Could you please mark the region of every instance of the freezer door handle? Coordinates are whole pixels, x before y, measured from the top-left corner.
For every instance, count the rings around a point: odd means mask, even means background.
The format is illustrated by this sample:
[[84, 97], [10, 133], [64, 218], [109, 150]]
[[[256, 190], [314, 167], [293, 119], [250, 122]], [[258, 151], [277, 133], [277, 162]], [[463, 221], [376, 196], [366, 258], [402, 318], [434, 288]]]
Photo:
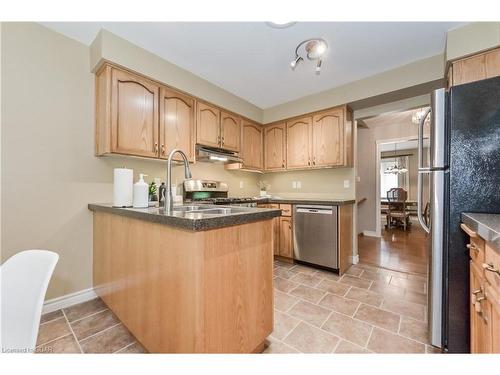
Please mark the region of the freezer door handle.
[[418, 164], [417, 187], [417, 216], [420, 224], [424, 230], [428, 233], [430, 233], [430, 228], [426, 224], [423, 218], [422, 206], [423, 202], [423, 173], [430, 173], [434, 168], [423, 166], [423, 148], [424, 124], [427, 117], [430, 114], [431, 110], [429, 107], [425, 112], [420, 121], [418, 128]]

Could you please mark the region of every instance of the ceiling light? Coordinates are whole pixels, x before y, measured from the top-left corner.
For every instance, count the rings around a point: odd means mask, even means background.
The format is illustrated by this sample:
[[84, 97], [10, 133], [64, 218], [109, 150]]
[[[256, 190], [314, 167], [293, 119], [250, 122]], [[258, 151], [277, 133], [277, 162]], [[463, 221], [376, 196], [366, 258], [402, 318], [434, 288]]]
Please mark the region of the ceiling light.
[[278, 21], [276, 22], [265, 22], [269, 27], [277, 29], [281, 29], [288, 28], [296, 24], [298, 22], [294, 21], [293, 22], [287, 21]]
[[295, 60], [291, 61], [290, 65], [292, 69], [293, 70], [294, 70], [297, 64], [301, 59], [302, 61], [302, 57], [298, 56], [297, 56]]
[[315, 74], [320, 74], [322, 61], [323, 60], [319, 59], [318, 60], [315, 71], [317, 73]]
[[313, 39], [309, 39], [302, 42], [296, 47], [295, 52], [295, 58], [291, 61], [290, 65], [293, 71], [297, 65], [301, 61], [305, 61], [305, 59], [312, 61], [316, 61], [316, 66], [315, 70], [316, 74], [320, 74], [321, 71], [322, 61], [328, 49], [328, 46], [325, 40], [318, 38]]

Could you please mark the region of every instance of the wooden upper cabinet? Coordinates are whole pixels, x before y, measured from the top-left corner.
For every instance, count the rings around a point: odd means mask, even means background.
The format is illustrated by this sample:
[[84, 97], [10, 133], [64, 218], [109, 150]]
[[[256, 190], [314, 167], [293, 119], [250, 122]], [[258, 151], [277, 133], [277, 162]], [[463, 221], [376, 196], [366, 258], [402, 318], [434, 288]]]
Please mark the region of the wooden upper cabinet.
[[284, 123], [265, 127], [264, 134], [264, 169], [267, 171], [277, 171], [286, 169], [286, 125]]
[[[160, 90], [160, 125], [159, 132], [160, 136], [159, 140], [160, 146], [160, 158], [167, 158], [170, 152], [174, 149], [181, 149], [187, 156], [190, 162], [194, 162], [195, 156], [194, 146], [195, 130], [195, 101], [193, 98], [162, 86]], [[181, 160], [180, 156], [176, 155], [174, 160]]]
[[311, 124], [312, 120], [311, 117], [304, 117], [287, 122], [287, 169], [301, 169], [309, 167], [312, 165], [311, 158], [311, 145], [310, 138]]
[[220, 147], [228, 150], [238, 152], [240, 151], [241, 129], [241, 119], [240, 117], [221, 111], [221, 136]]
[[342, 109], [336, 109], [318, 114], [313, 117], [312, 128], [312, 161], [313, 167], [340, 166], [344, 164], [344, 122]]
[[157, 157], [159, 152], [158, 141], [158, 103], [159, 85], [131, 73], [112, 68], [111, 91], [111, 152], [140, 156]]
[[451, 74], [448, 78], [450, 82], [450, 86], [454, 86], [467, 83], [500, 76], [500, 47], [492, 50], [458, 60], [451, 63], [448, 73]]
[[197, 106], [197, 143], [203, 145], [211, 147], [219, 148], [221, 143], [220, 120], [221, 113], [218, 108], [198, 101]]
[[243, 161], [243, 165], [244, 169], [263, 170], [263, 130], [262, 126], [249, 122], [244, 121], [242, 124], [242, 145], [241, 150]]

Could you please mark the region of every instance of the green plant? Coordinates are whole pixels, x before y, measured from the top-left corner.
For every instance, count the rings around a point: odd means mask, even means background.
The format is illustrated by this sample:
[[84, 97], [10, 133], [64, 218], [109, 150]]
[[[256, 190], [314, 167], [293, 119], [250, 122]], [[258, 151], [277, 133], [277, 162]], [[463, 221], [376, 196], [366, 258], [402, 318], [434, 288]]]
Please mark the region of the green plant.
[[156, 195], [157, 191], [157, 187], [155, 183], [156, 182], [151, 182], [149, 186], [149, 195], [151, 196]]

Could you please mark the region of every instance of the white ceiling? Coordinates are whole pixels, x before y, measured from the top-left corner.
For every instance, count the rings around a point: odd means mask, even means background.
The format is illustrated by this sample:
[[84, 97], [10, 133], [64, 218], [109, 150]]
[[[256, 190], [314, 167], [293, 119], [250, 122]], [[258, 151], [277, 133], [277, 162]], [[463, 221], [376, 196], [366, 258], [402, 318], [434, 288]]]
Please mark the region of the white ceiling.
[[[456, 22], [410, 22], [404, 23], [376, 22], [299, 22], [287, 29], [274, 29], [262, 22], [118, 22], [114, 23], [108, 22], [51, 22], [44, 25], [88, 45], [92, 42], [99, 30], [103, 28], [215, 84], [263, 109], [373, 75], [411, 62], [444, 52], [446, 31], [461, 25]], [[320, 75], [315, 75], [313, 62], [299, 65], [294, 72], [288, 67], [296, 46], [301, 41], [313, 37], [325, 38], [330, 47]]]

